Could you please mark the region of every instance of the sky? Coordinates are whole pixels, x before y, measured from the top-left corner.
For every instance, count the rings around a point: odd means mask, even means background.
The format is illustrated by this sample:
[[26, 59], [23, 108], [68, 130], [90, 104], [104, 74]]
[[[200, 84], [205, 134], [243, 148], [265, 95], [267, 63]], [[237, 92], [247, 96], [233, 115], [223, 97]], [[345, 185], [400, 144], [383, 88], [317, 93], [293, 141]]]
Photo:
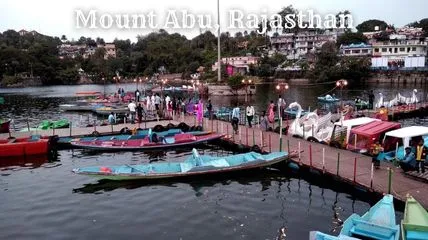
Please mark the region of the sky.
[[[217, 21], [217, 0], [159, 0], [155, 1], [107, 0], [71, 0], [67, 1], [53, 0], [38, 1], [30, 0], [15, 0], [11, 1], [4, 1], [0, 10], [0, 32], [10, 29], [18, 31], [22, 29], [29, 30], [35, 30], [43, 34], [60, 37], [64, 34], [70, 40], [77, 39], [81, 36], [96, 38], [101, 36], [107, 42], [112, 41], [116, 38], [121, 39], [129, 39], [135, 43], [137, 35], [144, 35], [164, 27], [169, 10], [175, 10], [179, 12], [185, 10], [193, 14], [202, 14], [211, 16], [214, 25]], [[428, 1], [424, 0], [337, 0], [280, 0], [258, 1], [220, 0], [221, 28], [222, 32], [228, 31], [233, 33], [238, 30], [229, 28], [230, 10], [239, 10], [244, 12], [244, 17], [251, 13], [258, 14], [272, 14], [278, 12], [283, 7], [291, 5], [302, 11], [312, 10], [316, 13], [323, 15], [328, 14], [334, 14], [344, 10], [349, 10], [352, 14], [355, 26], [368, 19], [379, 19], [399, 27], [427, 17]], [[155, 14], [154, 20], [159, 26], [153, 30], [148, 24], [145, 29], [120, 29], [116, 27], [105, 29], [99, 27], [99, 18], [97, 19], [98, 29], [77, 28], [77, 13], [81, 9], [86, 15], [89, 10], [96, 10], [98, 15], [107, 14], [114, 16], [114, 14], [147, 14], [151, 11]], [[171, 24], [166, 30], [171, 33], [177, 32], [191, 38], [199, 34], [203, 29], [196, 27], [189, 29], [174, 29]]]

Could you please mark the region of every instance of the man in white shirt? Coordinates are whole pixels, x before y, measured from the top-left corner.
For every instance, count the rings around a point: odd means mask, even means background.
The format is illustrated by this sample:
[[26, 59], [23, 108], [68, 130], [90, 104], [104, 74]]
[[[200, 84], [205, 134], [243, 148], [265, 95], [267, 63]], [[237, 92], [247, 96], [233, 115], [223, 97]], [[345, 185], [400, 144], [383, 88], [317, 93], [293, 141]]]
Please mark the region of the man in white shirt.
[[155, 96], [156, 95], [152, 94], [151, 99], [151, 111], [154, 111], [155, 109]]
[[238, 134], [238, 129], [240, 114], [240, 110], [238, 106], [236, 105], [237, 106], [233, 109], [232, 114], [232, 125], [233, 129], [235, 132], [235, 134]]
[[165, 100], [165, 106], [167, 113], [170, 109], [169, 108], [169, 103], [171, 100], [169, 96], [170, 95], [166, 95]]
[[134, 101], [131, 101], [128, 105], [128, 106], [130, 113], [131, 119], [131, 123], [134, 124], [135, 122], [136, 109], [136, 105]]
[[246, 108], [246, 115], [249, 127], [252, 128], [252, 122], [255, 112], [254, 107], [250, 105], [249, 104]]
[[285, 101], [281, 96], [280, 94], [278, 97], [278, 110], [280, 115], [281, 113], [281, 118], [284, 113], [284, 109], [285, 111], [286, 103]]

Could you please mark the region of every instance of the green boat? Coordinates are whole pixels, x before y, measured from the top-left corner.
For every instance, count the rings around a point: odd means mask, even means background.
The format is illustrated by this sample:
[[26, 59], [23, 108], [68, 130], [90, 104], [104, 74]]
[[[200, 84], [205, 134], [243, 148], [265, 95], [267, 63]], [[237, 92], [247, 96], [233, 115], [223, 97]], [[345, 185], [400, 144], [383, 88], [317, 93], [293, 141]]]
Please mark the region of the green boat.
[[426, 210], [412, 197], [408, 196], [405, 207], [404, 218], [401, 223], [402, 237], [403, 240], [424, 240], [428, 239], [428, 214]]
[[70, 122], [69, 121], [65, 119], [63, 119], [56, 121], [44, 120], [35, 128], [24, 128], [20, 131], [22, 132], [29, 131], [27, 130], [34, 131], [43, 130], [56, 129], [65, 128], [69, 127]]
[[0, 97], [0, 104], [4, 104], [5, 102], [4, 98], [2, 97]]

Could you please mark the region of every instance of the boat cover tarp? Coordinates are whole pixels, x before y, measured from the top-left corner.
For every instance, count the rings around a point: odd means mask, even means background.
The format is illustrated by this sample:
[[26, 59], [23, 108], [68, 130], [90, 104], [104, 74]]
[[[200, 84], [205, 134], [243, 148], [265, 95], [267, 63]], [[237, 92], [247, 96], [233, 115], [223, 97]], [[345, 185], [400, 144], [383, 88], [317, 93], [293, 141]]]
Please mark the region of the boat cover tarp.
[[373, 137], [377, 135], [387, 131], [391, 129], [395, 129], [400, 128], [401, 124], [396, 122], [380, 121], [374, 121], [369, 123], [356, 127], [351, 130], [351, 134], [352, 133], [368, 137]]

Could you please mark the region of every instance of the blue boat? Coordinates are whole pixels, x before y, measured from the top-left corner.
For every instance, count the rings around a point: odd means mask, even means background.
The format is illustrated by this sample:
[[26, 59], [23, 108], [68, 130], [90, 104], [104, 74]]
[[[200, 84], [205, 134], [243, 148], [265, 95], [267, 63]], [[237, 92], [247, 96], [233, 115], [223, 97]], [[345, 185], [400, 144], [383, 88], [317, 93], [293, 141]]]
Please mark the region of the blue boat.
[[309, 239], [312, 240], [360, 240], [357, 238], [355, 238], [347, 236], [341, 235], [337, 236], [333, 236], [317, 231], [312, 231], [311, 230]]
[[276, 152], [265, 155], [253, 152], [223, 157], [216, 157], [205, 155], [200, 156], [196, 149], [192, 149], [193, 154], [183, 162], [155, 163], [150, 164], [134, 165], [104, 166], [86, 167], [73, 169], [74, 173], [98, 177], [103, 179], [118, 180], [149, 179], [154, 179], [180, 177], [210, 174], [244, 170], [265, 167], [285, 161], [288, 157], [288, 152]]
[[385, 195], [382, 200], [381, 200], [372, 207], [362, 216], [360, 216], [354, 213], [344, 222], [340, 235], [336, 237], [318, 232], [311, 232], [311, 237], [313, 236], [312, 240], [320, 240], [327, 239], [325, 240], [346, 239], [360, 239], [393, 240], [398, 240], [400, 235], [400, 228], [395, 219], [395, 212], [393, 204], [393, 195]]
[[322, 96], [318, 97], [318, 101], [323, 102], [332, 103], [340, 101], [341, 100], [333, 96], [327, 94], [326, 96]]

